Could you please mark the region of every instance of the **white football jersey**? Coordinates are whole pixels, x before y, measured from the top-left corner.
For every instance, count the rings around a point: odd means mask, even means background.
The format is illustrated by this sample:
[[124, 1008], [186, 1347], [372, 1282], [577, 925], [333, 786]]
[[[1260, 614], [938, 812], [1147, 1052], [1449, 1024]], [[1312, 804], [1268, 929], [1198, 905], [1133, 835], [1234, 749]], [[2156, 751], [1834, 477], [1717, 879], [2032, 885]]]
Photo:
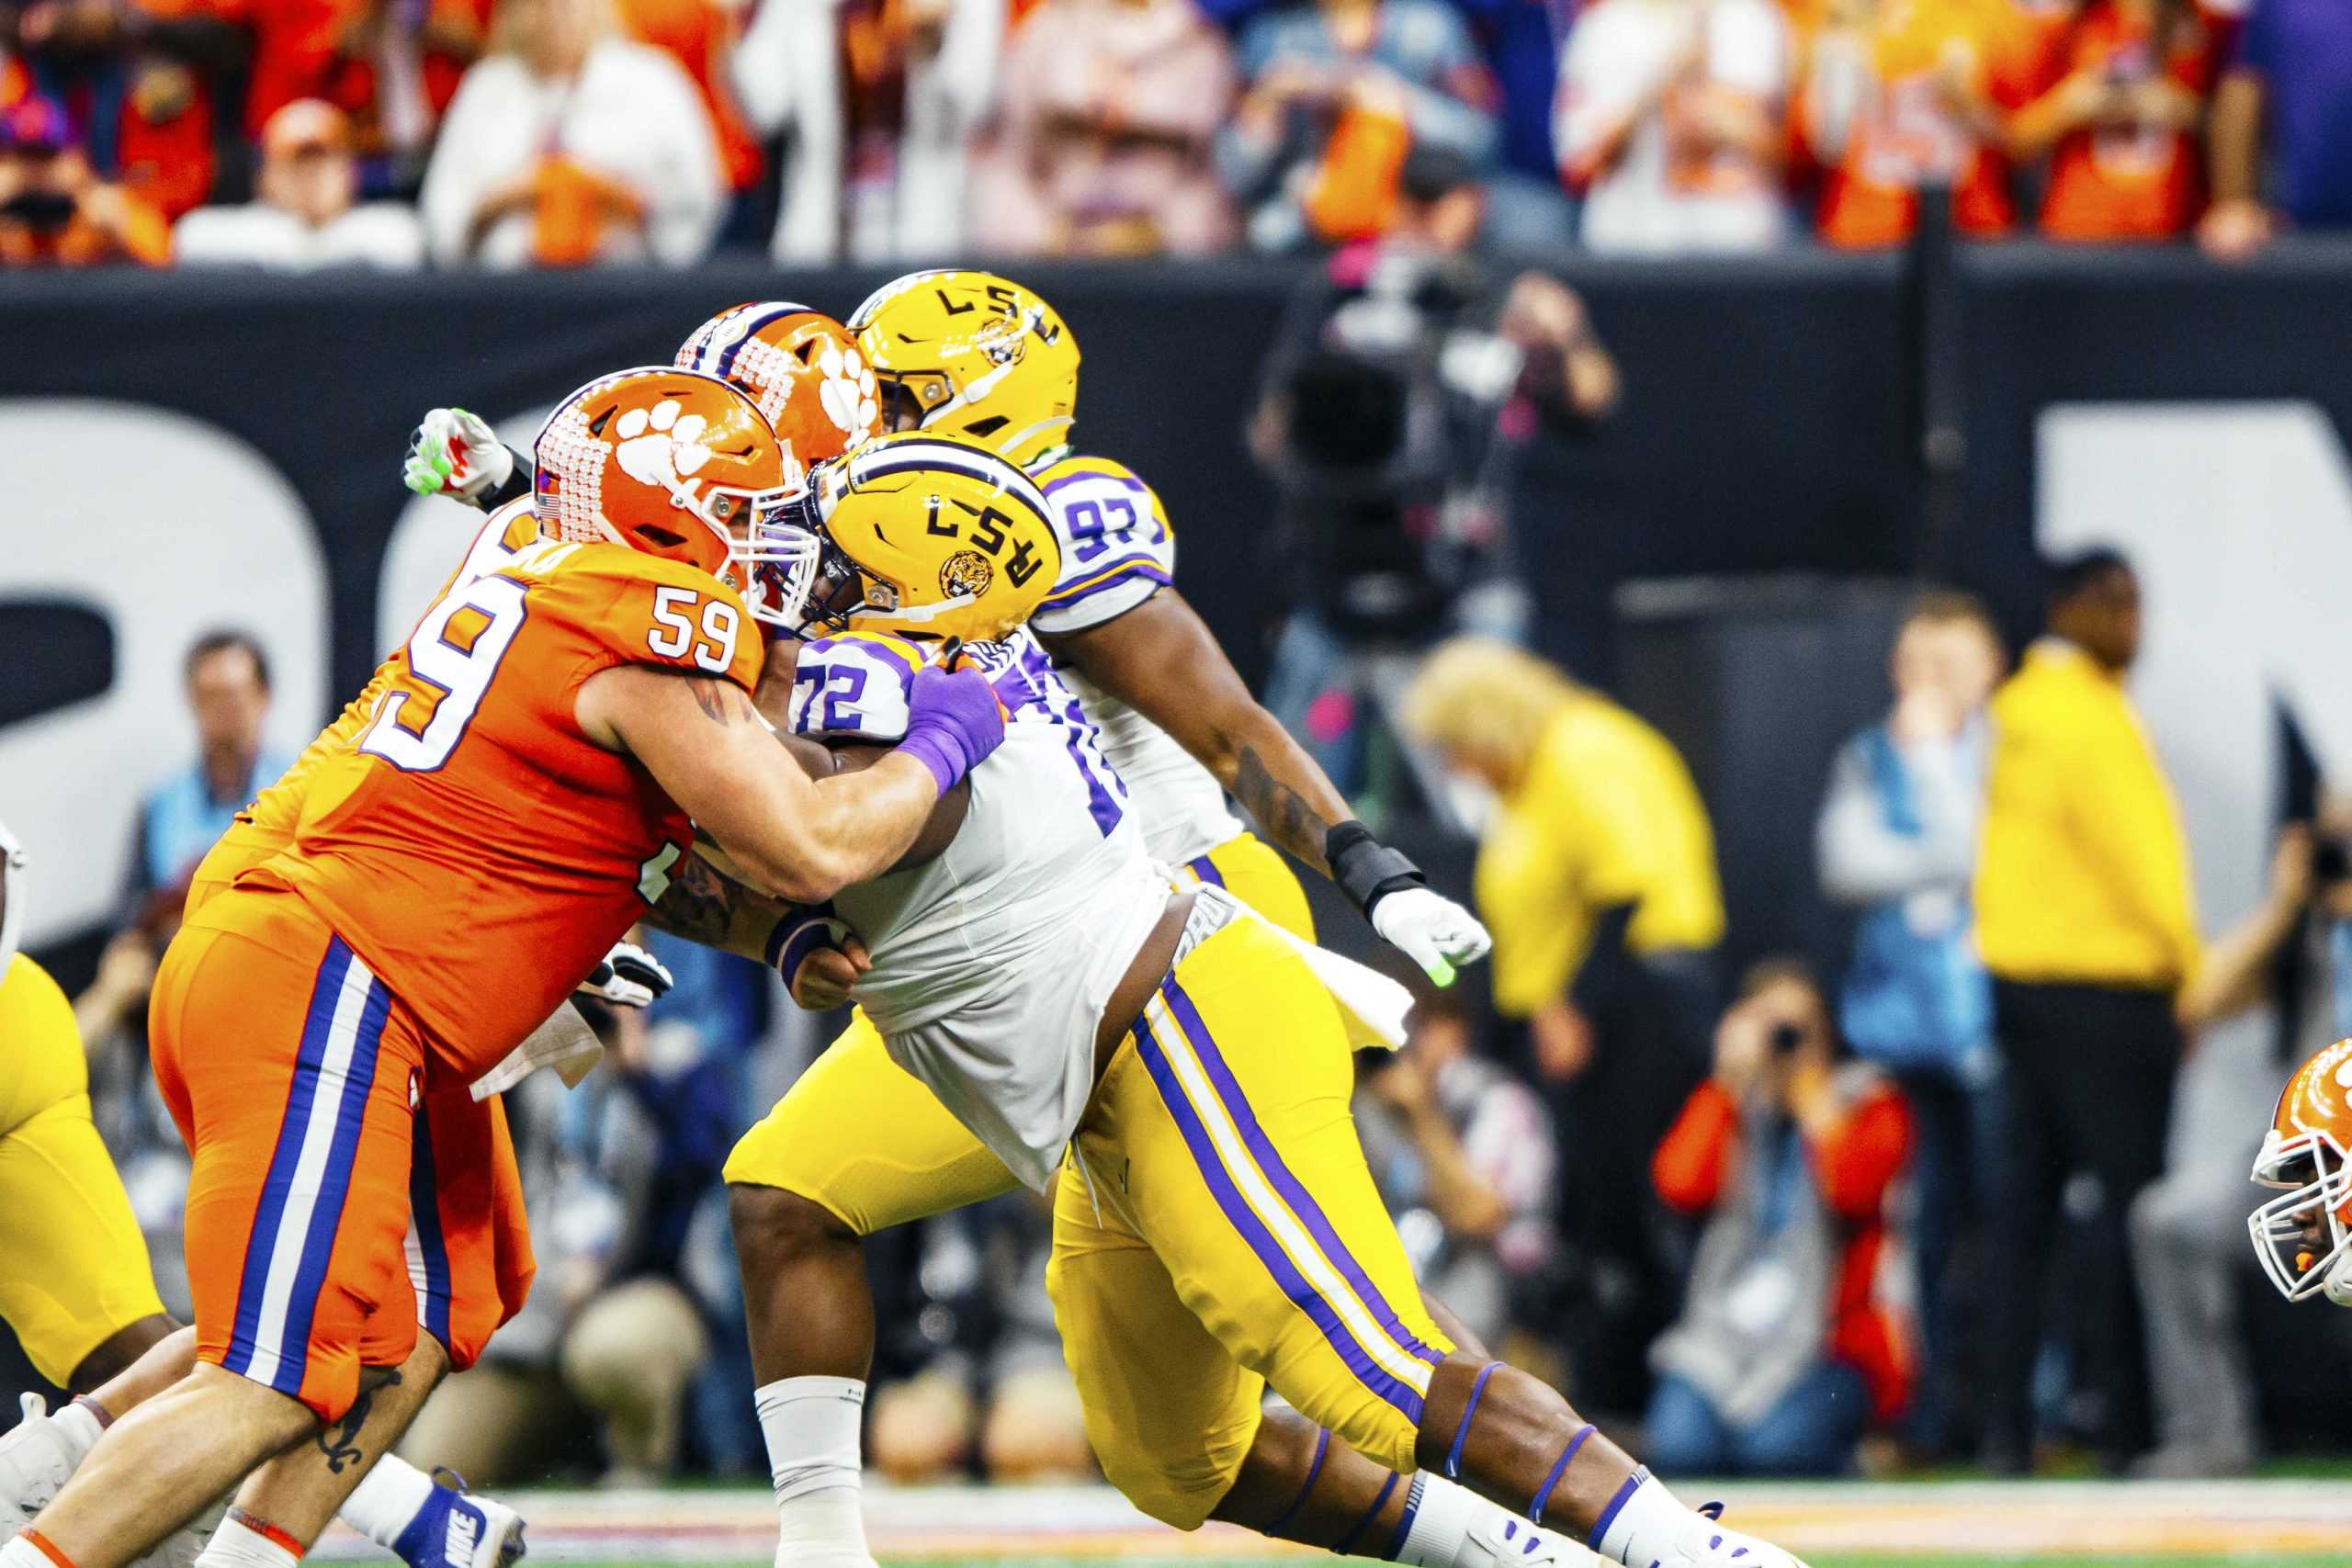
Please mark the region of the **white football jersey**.
[[[1139, 605], [1173, 579], [1175, 539], [1157, 495], [1132, 470], [1110, 459], [1073, 456], [1056, 462], [1035, 476], [1048, 502], [1062, 550], [1062, 576], [1029, 624], [1037, 631], [1050, 636], [1095, 626]], [[1066, 667], [1059, 671], [1099, 731], [1102, 750], [1127, 785], [1152, 855], [1179, 867], [1242, 834], [1246, 827], [1231, 809], [1217, 780], [1159, 727]]]
[[[1171, 885], [1147, 851], [1120, 778], [1102, 756], [1091, 725], [1034, 638], [1021, 632], [1001, 645], [967, 645], [989, 673], [1012, 716], [1002, 745], [970, 773], [968, 813], [949, 847], [935, 859], [842, 891], [833, 908], [867, 946], [874, 964], [854, 992], [899, 1065], [922, 1082], [1028, 1186], [1046, 1187], [1091, 1093], [1094, 1031], [1113, 991], [1171, 897]], [[897, 640], [855, 635], [804, 644], [796, 669], [790, 722], [801, 735], [893, 741], [903, 736], [916, 650]]]

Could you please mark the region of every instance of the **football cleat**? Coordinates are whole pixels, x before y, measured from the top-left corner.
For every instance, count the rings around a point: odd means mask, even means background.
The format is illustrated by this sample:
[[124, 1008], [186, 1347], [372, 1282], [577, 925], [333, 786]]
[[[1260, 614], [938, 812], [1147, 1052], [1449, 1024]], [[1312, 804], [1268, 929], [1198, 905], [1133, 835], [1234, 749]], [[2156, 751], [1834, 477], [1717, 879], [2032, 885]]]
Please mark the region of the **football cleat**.
[[435, 1470], [434, 1495], [398, 1538], [394, 1551], [412, 1568], [509, 1568], [526, 1554], [524, 1520], [515, 1509], [493, 1500], [470, 1495], [454, 1471]]
[[1645, 1568], [1807, 1568], [1804, 1562], [1783, 1550], [1724, 1527], [1720, 1521], [1724, 1506], [1718, 1501], [1702, 1505], [1675, 1535], [1668, 1554], [1653, 1559]]
[[1484, 1568], [1588, 1568], [1603, 1561], [1587, 1548], [1556, 1532], [1540, 1529], [1522, 1519], [1507, 1517], [1487, 1519], [1465, 1541], [1466, 1552], [1456, 1561], [1461, 1564], [1478, 1563]]
[[0, 1540], [13, 1539], [52, 1500], [73, 1474], [76, 1462], [72, 1448], [47, 1412], [44, 1399], [28, 1392], [21, 1396], [22, 1419], [0, 1441]]

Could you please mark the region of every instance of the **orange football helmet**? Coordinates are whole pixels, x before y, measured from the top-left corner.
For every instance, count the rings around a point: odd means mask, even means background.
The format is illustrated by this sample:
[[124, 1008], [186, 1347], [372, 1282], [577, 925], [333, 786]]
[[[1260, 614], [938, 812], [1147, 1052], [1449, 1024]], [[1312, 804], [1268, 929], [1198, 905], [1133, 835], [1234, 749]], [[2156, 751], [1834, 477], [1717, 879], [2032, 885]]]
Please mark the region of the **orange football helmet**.
[[746, 393], [775, 429], [787, 457], [787, 477], [856, 448], [882, 429], [877, 378], [847, 330], [835, 320], [795, 302], [765, 301], [735, 306], [707, 320], [680, 346], [675, 365], [726, 378]]
[[2284, 1088], [2253, 1169], [2255, 1182], [2286, 1190], [2258, 1207], [2249, 1218], [2249, 1232], [2267, 1275], [2289, 1300], [2301, 1300], [2322, 1292], [2339, 1305], [2352, 1306], [2352, 1167], [2346, 1153], [2352, 1145], [2352, 1038], [2327, 1046], [2301, 1066]]
[[802, 530], [777, 526], [786, 503], [805, 487], [768, 423], [745, 392], [719, 378], [689, 369], [647, 366], [600, 378], [572, 393], [552, 412], [535, 442], [535, 510], [544, 536], [581, 542], [608, 541], [701, 568], [742, 594], [755, 617], [783, 626], [773, 591], [776, 573], [814, 557], [815, 546]]

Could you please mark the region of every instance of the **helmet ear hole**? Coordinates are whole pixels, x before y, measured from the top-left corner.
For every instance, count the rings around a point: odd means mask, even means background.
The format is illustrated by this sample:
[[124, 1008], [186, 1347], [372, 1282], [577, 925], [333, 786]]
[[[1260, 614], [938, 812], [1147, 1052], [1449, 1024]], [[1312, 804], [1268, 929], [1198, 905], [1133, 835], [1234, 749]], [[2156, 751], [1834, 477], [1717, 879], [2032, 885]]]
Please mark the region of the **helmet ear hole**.
[[1005, 416], [989, 416], [970, 422], [966, 428], [971, 435], [981, 437], [991, 436], [999, 433], [1011, 422]]

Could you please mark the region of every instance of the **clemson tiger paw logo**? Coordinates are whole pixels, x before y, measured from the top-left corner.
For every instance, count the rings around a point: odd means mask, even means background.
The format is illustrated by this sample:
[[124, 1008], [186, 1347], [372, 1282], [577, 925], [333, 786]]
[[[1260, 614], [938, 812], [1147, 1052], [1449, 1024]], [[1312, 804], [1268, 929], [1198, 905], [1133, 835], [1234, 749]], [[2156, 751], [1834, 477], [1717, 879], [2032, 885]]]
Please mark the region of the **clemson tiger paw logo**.
[[845, 350], [839, 344], [827, 344], [817, 363], [820, 375], [819, 396], [821, 408], [840, 430], [854, 435], [871, 431], [879, 417], [876, 376], [854, 350]]
[[681, 414], [681, 405], [674, 400], [665, 400], [650, 410], [631, 408], [621, 414], [615, 428], [619, 439], [614, 452], [624, 472], [641, 482], [669, 488], [698, 472], [714, 454], [700, 441], [707, 423], [701, 414]]
[[939, 580], [942, 593], [949, 598], [978, 597], [987, 591], [993, 578], [993, 568], [985, 557], [972, 549], [956, 551], [942, 564]]

